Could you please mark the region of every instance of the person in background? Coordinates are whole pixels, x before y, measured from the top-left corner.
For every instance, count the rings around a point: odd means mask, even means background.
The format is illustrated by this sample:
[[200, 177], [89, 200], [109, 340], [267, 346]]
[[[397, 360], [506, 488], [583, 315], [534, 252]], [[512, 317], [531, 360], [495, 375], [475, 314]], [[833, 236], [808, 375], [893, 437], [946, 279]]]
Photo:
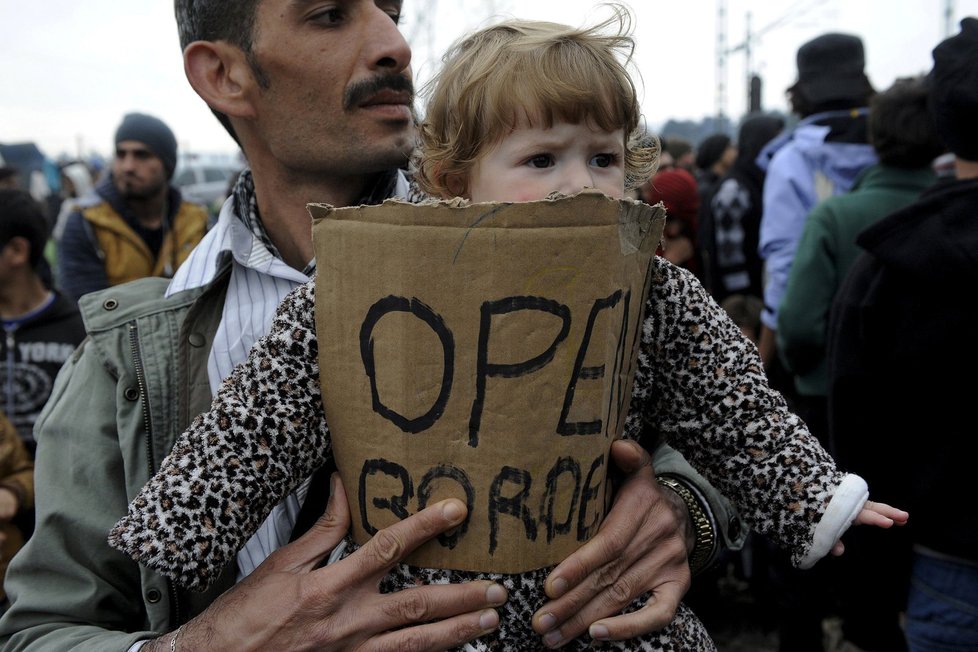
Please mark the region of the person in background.
[[[803, 44], [796, 53], [798, 80], [787, 90], [793, 113], [803, 118], [794, 128], [768, 143], [756, 161], [765, 173], [758, 253], [764, 261], [764, 312], [759, 350], [768, 375], [792, 385], [776, 351], [777, 313], [807, 214], [820, 200], [849, 191], [861, 171], [878, 160], [867, 138], [868, 101], [875, 92], [865, 73], [865, 53], [862, 40], [853, 35], [828, 32]], [[822, 620], [835, 610], [832, 574], [834, 567], [831, 563], [806, 572], [795, 571], [782, 556], [775, 553], [771, 560], [778, 610], [780, 649], [784, 652], [821, 652], [823, 648]], [[813, 434], [826, 444], [826, 433], [818, 429], [825, 419], [809, 423]], [[797, 415], [809, 424], [804, 401], [792, 402]]]
[[642, 200], [650, 204], [663, 203], [666, 209], [666, 223], [663, 233], [661, 249], [658, 253], [674, 264], [688, 269], [698, 276], [700, 272], [697, 237], [697, 213], [699, 209], [699, 198], [695, 179], [692, 174], [680, 167], [674, 167], [669, 169], [661, 170], [639, 189]]
[[[978, 108], [978, 18], [962, 19], [960, 32], [939, 44], [933, 51], [934, 64], [928, 79], [934, 123], [945, 145], [955, 156], [956, 179], [936, 184], [922, 194], [918, 201], [872, 225], [859, 235], [857, 244], [866, 251], [854, 264], [836, 298], [828, 331], [829, 421], [832, 447], [844, 465], [864, 475], [883, 495], [915, 510], [909, 523], [890, 544], [890, 558], [902, 558], [898, 582], [889, 582], [871, 590], [874, 601], [884, 597], [894, 620], [901, 603], [905, 603], [905, 634], [910, 651], [919, 652], [942, 650], [978, 650], [978, 521], [965, 515], [977, 499], [974, 461], [978, 455], [974, 417], [975, 383], [970, 375], [978, 366], [978, 302], [974, 301], [978, 278]], [[852, 545], [876, 545], [875, 537], [866, 541], [854, 540]]]
[[682, 168], [693, 175], [695, 164], [695, 153], [692, 144], [687, 140], [678, 136], [669, 136], [662, 138], [661, 146], [662, 151], [668, 154], [668, 160], [671, 166]]
[[85, 337], [84, 324], [75, 302], [58, 291], [47, 286], [38, 271], [43, 262], [43, 253], [47, 240], [47, 226], [41, 207], [28, 193], [18, 190], [0, 190], [0, 320], [4, 333], [0, 348], [0, 363], [2, 370], [0, 381], [0, 407], [17, 429], [32, 458], [36, 447], [33, 432], [35, 421], [53, 391], [56, 376], [63, 364]]
[[745, 118], [738, 132], [737, 156], [728, 172], [718, 183], [714, 192], [700, 208], [699, 241], [702, 254], [704, 271], [704, 283], [718, 303], [735, 293], [759, 297], [763, 295], [762, 277], [763, 263], [758, 252], [759, 233], [763, 204], [764, 171], [757, 165], [756, 160], [762, 149], [784, 129], [784, 119], [775, 116], [758, 115]]
[[695, 174], [700, 200], [701, 207], [708, 203], [714, 192], [719, 181], [729, 171], [737, 156], [737, 149], [729, 135], [722, 133], [709, 135], [697, 147], [694, 161], [695, 167]]
[[[807, 218], [778, 315], [777, 343], [779, 355], [794, 379], [797, 405], [804, 409], [806, 421], [818, 432], [828, 432], [826, 352], [831, 305], [848, 271], [863, 250], [856, 244], [859, 232], [912, 202], [936, 180], [930, 163], [945, 150], [928, 109], [928, 93], [923, 79], [900, 80], [871, 100], [869, 119], [870, 140], [881, 162], [864, 170], [849, 193], [828, 198], [816, 206]], [[900, 566], [898, 546], [862, 545], [854, 555], [838, 562], [836, 589], [844, 636], [862, 649], [887, 651], [906, 647], [898, 622], [900, 591], [879, 589], [892, 584], [893, 568]], [[879, 539], [860, 532], [854, 536], [879, 543]]]
[[23, 522], [33, 508], [34, 494], [33, 463], [16, 429], [6, 416], [0, 410], [0, 613], [7, 608], [7, 597], [3, 587], [3, 582], [9, 562], [21, 548], [30, 533], [24, 529], [32, 524]]
[[859, 233], [884, 217], [915, 201], [936, 179], [931, 164], [945, 149], [938, 135], [928, 108], [928, 93], [923, 79], [903, 79], [870, 100], [869, 139], [881, 162], [865, 169], [858, 177], [851, 192], [829, 198], [816, 205], [806, 220], [778, 313], [777, 350], [788, 371], [793, 375], [799, 406], [803, 406], [804, 418], [816, 432], [827, 433], [826, 345], [829, 316], [833, 300], [850, 267], [863, 250], [855, 243]]
[[95, 194], [78, 202], [78, 208], [68, 216], [58, 244], [58, 278], [63, 291], [76, 300], [84, 294], [148, 276], [172, 277], [204, 234], [207, 227], [207, 211], [203, 207], [183, 201], [179, 190], [169, 184], [177, 161], [177, 142], [170, 128], [156, 117], [138, 113], [125, 115], [115, 134], [115, 151], [110, 176], [96, 186]]
[[757, 163], [766, 174], [763, 193], [763, 212], [760, 225], [759, 252], [765, 264], [764, 311], [760, 353], [766, 367], [777, 363], [775, 336], [777, 314], [794, 256], [808, 213], [820, 200], [849, 191], [861, 171], [878, 161], [868, 139], [867, 121], [869, 100], [875, 92], [864, 72], [865, 54], [861, 39], [849, 34], [829, 33], [802, 44], [797, 53], [798, 81], [787, 90], [792, 111], [803, 118], [793, 129], [770, 142], [758, 156]]

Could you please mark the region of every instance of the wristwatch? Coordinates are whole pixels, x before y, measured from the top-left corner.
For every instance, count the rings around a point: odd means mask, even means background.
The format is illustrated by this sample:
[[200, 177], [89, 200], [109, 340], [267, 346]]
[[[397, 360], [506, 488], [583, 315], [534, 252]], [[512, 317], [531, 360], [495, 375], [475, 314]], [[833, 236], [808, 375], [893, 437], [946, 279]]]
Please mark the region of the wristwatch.
[[704, 508], [702, 503], [693, 492], [681, 481], [671, 475], [661, 475], [656, 477], [659, 484], [675, 492], [682, 500], [687, 508], [694, 535], [694, 547], [687, 557], [691, 571], [694, 575], [706, 568], [712, 560], [717, 546], [717, 539], [712, 515]]

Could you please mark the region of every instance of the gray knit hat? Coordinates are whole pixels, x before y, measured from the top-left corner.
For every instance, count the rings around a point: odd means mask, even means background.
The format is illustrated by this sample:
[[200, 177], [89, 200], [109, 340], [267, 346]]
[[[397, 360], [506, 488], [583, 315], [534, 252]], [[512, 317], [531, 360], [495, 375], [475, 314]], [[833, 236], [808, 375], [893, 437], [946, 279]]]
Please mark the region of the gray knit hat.
[[157, 156], [161, 159], [166, 170], [168, 179], [172, 177], [177, 162], [177, 142], [173, 133], [166, 124], [157, 118], [149, 115], [138, 113], [128, 113], [124, 118], [115, 135], [115, 144], [118, 145], [122, 141], [131, 140], [143, 143]]

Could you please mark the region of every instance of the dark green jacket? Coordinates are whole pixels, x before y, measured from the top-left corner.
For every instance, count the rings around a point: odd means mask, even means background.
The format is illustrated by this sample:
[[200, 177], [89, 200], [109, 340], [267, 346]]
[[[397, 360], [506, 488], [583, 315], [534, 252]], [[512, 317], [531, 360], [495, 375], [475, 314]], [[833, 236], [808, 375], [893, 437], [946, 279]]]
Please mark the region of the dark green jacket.
[[859, 233], [886, 216], [916, 201], [920, 194], [936, 180], [930, 168], [907, 170], [890, 167], [879, 164], [866, 169], [848, 194], [832, 197], [818, 204], [809, 215], [793, 261], [786, 290], [778, 311], [777, 339], [778, 351], [789, 370], [794, 374], [796, 387], [800, 394], [810, 396], [825, 396], [827, 392], [826, 367], [825, 357], [829, 316], [833, 300], [849, 269], [863, 251], [855, 242]]

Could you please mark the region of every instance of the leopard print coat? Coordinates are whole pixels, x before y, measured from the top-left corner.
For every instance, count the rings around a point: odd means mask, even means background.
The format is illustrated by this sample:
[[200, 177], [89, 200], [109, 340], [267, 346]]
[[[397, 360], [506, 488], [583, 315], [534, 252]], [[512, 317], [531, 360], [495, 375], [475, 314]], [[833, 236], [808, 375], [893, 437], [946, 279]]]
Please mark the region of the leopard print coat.
[[[656, 257], [655, 275], [645, 319], [633, 398], [624, 434], [650, 447], [667, 440], [732, 501], [754, 529], [780, 543], [798, 563], [811, 548], [815, 529], [843, 475], [795, 414], [790, 413], [781, 395], [768, 386], [756, 349], [688, 272]], [[152, 568], [191, 588], [205, 586], [234, 556], [274, 507], [330, 456], [330, 440], [320, 397], [313, 282], [297, 288], [282, 302], [269, 334], [257, 343], [248, 359], [224, 381], [209, 412], [198, 416], [110, 534], [110, 544]], [[548, 569], [518, 576], [492, 576], [510, 588], [509, 613], [497, 637], [480, 649], [517, 649], [512, 641], [540, 641], [527, 630], [530, 615], [542, 604], [542, 585]], [[668, 629], [619, 649], [688, 650], [713, 649], [700, 623], [684, 606]], [[472, 574], [401, 566], [387, 580], [390, 589], [422, 582], [468, 579]]]

